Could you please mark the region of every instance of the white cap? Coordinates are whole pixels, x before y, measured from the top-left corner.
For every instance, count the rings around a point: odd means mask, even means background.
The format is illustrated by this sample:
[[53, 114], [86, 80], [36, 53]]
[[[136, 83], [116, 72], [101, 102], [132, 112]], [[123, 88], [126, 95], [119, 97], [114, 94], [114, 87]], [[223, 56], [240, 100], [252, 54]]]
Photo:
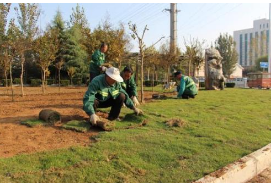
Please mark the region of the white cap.
[[118, 69], [114, 67], [109, 67], [111, 68], [107, 68], [105, 74], [106, 72], [106, 76], [107, 75], [114, 80], [118, 82], [123, 82], [123, 78], [120, 76], [120, 72], [119, 69]]

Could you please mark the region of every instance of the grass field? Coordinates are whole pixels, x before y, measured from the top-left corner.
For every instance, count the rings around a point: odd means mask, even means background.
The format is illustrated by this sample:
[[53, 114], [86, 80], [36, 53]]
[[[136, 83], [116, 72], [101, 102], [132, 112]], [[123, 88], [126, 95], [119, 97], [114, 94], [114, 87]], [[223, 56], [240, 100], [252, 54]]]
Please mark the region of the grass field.
[[[0, 159], [0, 182], [98, 182], [106, 183], [125, 182], [129, 183], [144, 182], [160, 182], [164, 183], [191, 182], [236, 160], [269, 143], [271, 138], [271, 90], [243, 89], [226, 89], [222, 91], [200, 91], [196, 99], [183, 100], [177, 99], [159, 100], [140, 106], [145, 112], [144, 116], [133, 121], [130, 109], [123, 109], [122, 115], [128, 114], [122, 122], [117, 122], [116, 126], [120, 127], [127, 123], [136, 123], [144, 118], [148, 124], [144, 126], [136, 126], [130, 129], [120, 128], [111, 132], [101, 132], [95, 137], [96, 142], [88, 147], [75, 147], [27, 155], [20, 155], [10, 158]], [[184, 123], [182, 127], [170, 127], [164, 123], [173, 118], [183, 119]]]

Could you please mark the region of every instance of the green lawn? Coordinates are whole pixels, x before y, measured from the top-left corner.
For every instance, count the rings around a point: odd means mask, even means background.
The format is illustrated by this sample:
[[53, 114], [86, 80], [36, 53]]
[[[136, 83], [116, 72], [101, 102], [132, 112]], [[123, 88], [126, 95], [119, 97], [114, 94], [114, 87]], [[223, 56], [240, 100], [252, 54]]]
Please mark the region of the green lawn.
[[[222, 91], [200, 91], [196, 99], [183, 100], [171, 99], [148, 103], [141, 107], [145, 112], [146, 126], [127, 129], [123, 128], [109, 132], [102, 132], [96, 137], [97, 142], [88, 147], [75, 147], [30, 155], [21, 155], [5, 159], [0, 159], [0, 182], [96, 182], [106, 183], [125, 182], [130, 183], [141, 182], [156, 182], [171, 183], [191, 182], [234, 161], [271, 142], [271, 90], [241, 89], [226, 89]], [[185, 121], [185, 125], [181, 127], [170, 127], [163, 122], [172, 118], [179, 118]], [[129, 115], [123, 121], [115, 124], [121, 128], [121, 123], [132, 123], [133, 118]], [[122, 115], [131, 113], [130, 109], [123, 109]], [[138, 118], [135, 120], [143, 120]]]

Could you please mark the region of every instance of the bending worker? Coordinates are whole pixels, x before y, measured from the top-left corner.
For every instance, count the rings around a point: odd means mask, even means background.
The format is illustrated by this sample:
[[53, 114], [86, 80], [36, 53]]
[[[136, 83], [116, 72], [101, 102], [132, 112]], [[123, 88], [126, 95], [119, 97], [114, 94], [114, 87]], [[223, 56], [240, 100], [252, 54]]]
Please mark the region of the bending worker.
[[178, 89], [177, 88], [178, 93], [177, 97], [180, 98], [186, 99], [193, 98], [198, 94], [198, 90], [192, 78], [189, 77], [184, 75], [179, 71], [177, 72], [175, 72], [174, 75], [177, 80], [180, 80], [180, 85]]
[[105, 71], [106, 68], [102, 66], [105, 62], [105, 54], [108, 49], [108, 45], [106, 43], [102, 43], [99, 50], [97, 50], [93, 53], [91, 62], [90, 63], [90, 70], [89, 68], [90, 74], [90, 82], [91, 82], [93, 78], [99, 75], [100, 75], [101, 71]]
[[122, 87], [127, 93], [132, 100], [135, 105], [136, 106], [140, 105], [137, 99], [137, 93], [136, 84], [135, 82], [132, 68], [128, 66], [126, 66], [121, 73], [121, 77], [123, 78], [123, 82], [121, 84]]
[[95, 114], [96, 108], [104, 108], [111, 107], [108, 119], [110, 120], [114, 120], [118, 119], [121, 109], [124, 103], [128, 107], [133, 110], [138, 115], [142, 113], [141, 109], [136, 108], [126, 92], [122, 88], [120, 83], [124, 80], [121, 78], [119, 70], [116, 68], [113, 67], [106, 69], [105, 75], [104, 73], [94, 78], [89, 85], [83, 99], [83, 109], [90, 117], [90, 121], [92, 125], [96, 125], [96, 123], [100, 118]]

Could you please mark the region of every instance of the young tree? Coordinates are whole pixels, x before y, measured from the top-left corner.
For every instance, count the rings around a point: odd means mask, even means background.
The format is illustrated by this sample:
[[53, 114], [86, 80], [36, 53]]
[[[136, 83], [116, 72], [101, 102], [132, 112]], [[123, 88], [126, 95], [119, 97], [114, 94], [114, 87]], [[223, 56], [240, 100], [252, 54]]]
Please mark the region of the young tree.
[[154, 87], [155, 75], [157, 75], [157, 71], [159, 66], [158, 67], [159, 63], [159, 53], [154, 46], [153, 46], [146, 48], [145, 53], [145, 66], [147, 69], [147, 80], [150, 80], [150, 73], [152, 70], [152, 90], [154, 93]]
[[18, 60], [19, 55], [17, 51], [20, 46], [20, 31], [18, 27], [16, 25], [14, 21], [14, 19], [11, 19], [9, 23], [7, 34], [7, 40], [6, 48], [8, 48], [9, 59], [9, 70], [10, 80], [10, 84], [12, 95], [12, 101], [14, 101], [14, 95], [13, 84], [12, 80], [13, 80], [12, 76], [12, 72], [13, 64], [15, 60]]
[[181, 61], [187, 63], [188, 73], [189, 77], [190, 76], [192, 75], [194, 77], [199, 74], [199, 70], [204, 61], [204, 52], [205, 48], [203, 48], [205, 43], [205, 41], [200, 42], [198, 39], [191, 39], [191, 37], [189, 41], [185, 40], [184, 41], [185, 47], [186, 49], [184, 54], [181, 58]]
[[68, 67], [67, 71], [68, 75], [70, 78], [70, 84], [73, 85], [72, 80], [72, 79], [74, 76], [76, 72], [76, 69], [73, 67]]
[[48, 68], [53, 61], [54, 61], [56, 52], [57, 52], [57, 45], [55, 39], [56, 41], [56, 35], [52, 34], [55, 33], [52, 31], [48, 31], [42, 36], [35, 40], [35, 46], [36, 56], [38, 61], [37, 64], [41, 67], [42, 71], [42, 89], [43, 95], [45, 92], [46, 74], [47, 72], [48, 74]]
[[8, 53], [8, 48], [2, 48], [0, 58], [1, 59], [0, 64], [4, 71], [5, 81], [5, 87], [8, 88], [8, 75], [10, 63], [9, 64], [10, 60], [10, 57]]
[[180, 56], [180, 51], [178, 48], [177, 51], [174, 53], [171, 48], [170, 50], [170, 45], [168, 41], [167, 41], [162, 44], [161, 45], [159, 49], [160, 57], [160, 63], [161, 67], [163, 67], [166, 72], [166, 79], [168, 83], [170, 80], [171, 70], [173, 67], [173, 66], [177, 64]]
[[129, 43], [130, 39], [129, 35], [126, 34], [124, 25], [120, 24], [117, 28], [113, 28], [113, 26], [110, 22], [109, 18], [107, 17], [93, 32], [91, 35], [90, 39], [88, 42], [93, 44], [89, 46], [92, 49], [89, 49], [92, 54], [101, 44], [101, 42], [105, 42], [109, 45], [109, 49], [106, 53], [106, 61], [111, 63], [113, 65], [120, 68], [122, 64], [122, 61], [125, 56], [125, 52], [130, 51], [131, 47]]
[[133, 39], [137, 39], [139, 48], [139, 59], [141, 66], [141, 101], [143, 104], [144, 100], [144, 93], [143, 89], [144, 79], [144, 60], [145, 52], [144, 54], [145, 45], [144, 41], [143, 41], [145, 33], [148, 30], [147, 25], [144, 27], [143, 32], [141, 36], [139, 36], [136, 24], [133, 24], [129, 23], [129, 28], [132, 32], [131, 36]]
[[223, 74], [227, 77], [229, 77], [233, 72], [238, 59], [238, 54], [235, 47], [235, 43], [232, 36], [225, 34], [224, 35], [220, 34], [220, 35], [216, 41], [215, 44], [216, 45], [215, 47], [220, 53], [223, 58], [222, 62], [223, 70]]
[[7, 21], [7, 16], [9, 12], [11, 4], [12, 3], [1, 3], [0, 6], [0, 46], [0, 64], [4, 70], [5, 82], [6, 87], [8, 86], [8, 82], [7, 81], [9, 68], [10, 64], [10, 60], [8, 52], [7, 33], [6, 29]]
[[58, 74], [58, 81], [59, 93], [60, 91], [60, 83], [61, 77], [60, 72], [62, 68], [62, 67], [64, 64], [64, 62], [62, 58], [59, 62], [55, 63], [55, 67], [57, 68]]
[[33, 40], [37, 33], [38, 29], [37, 22], [40, 14], [40, 10], [38, 6], [38, 4], [23, 3], [19, 3], [19, 8], [15, 7], [15, 10], [17, 14], [18, 24], [19, 22], [21, 34], [20, 39], [20, 45], [17, 46], [17, 50], [20, 55], [21, 69], [21, 73], [20, 77], [21, 81], [21, 90], [22, 96], [24, 96], [23, 83], [24, 71], [25, 57], [26, 51], [32, 50], [31, 49]]

